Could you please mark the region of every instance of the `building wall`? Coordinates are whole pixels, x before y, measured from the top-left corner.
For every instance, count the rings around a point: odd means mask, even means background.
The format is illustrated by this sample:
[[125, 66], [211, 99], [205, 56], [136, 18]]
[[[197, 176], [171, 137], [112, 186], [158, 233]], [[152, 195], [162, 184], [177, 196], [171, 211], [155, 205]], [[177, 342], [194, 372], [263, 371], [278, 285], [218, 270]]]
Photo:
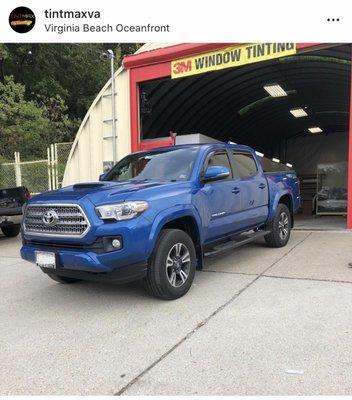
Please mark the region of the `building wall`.
[[[102, 89], [93, 102], [81, 124], [71, 149], [66, 167], [63, 180], [63, 187], [77, 182], [96, 181], [103, 170], [104, 162], [112, 161], [111, 114], [111, 80], [109, 80]], [[117, 132], [117, 159], [119, 160], [131, 152], [130, 106], [129, 71], [122, 67], [115, 73]], [[137, 53], [148, 51], [172, 45], [167, 43], [147, 43], [140, 48]]]
[[286, 159], [294, 164], [294, 168], [298, 174], [316, 174], [317, 170], [317, 164], [324, 163], [332, 163], [344, 161], [347, 161], [348, 137], [348, 132], [343, 133], [339, 132], [326, 135], [315, 136], [309, 135], [303, 137], [289, 140], [287, 146], [287, 155]]
[[[63, 182], [65, 186], [77, 182], [92, 181], [97, 180], [99, 175], [103, 172], [103, 168], [104, 162], [112, 161], [112, 134], [111, 129], [112, 125], [111, 114], [111, 80], [109, 80], [95, 99], [87, 113], [78, 131], [70, 153], [65, 171]], [[130, 136], [129, 101], [129, 82], [128, 78], [129, 72], [121, 68], [116, 73], [115, 77], [116, 97], [117, 133], [117, 155], [118, 159], [130, 152]]]

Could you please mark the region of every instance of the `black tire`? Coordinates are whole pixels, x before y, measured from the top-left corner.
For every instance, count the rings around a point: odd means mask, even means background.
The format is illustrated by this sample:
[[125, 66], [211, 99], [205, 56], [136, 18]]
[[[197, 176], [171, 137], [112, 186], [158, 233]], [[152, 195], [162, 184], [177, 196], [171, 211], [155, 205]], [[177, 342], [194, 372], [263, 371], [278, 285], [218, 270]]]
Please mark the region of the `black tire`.
[[6, 226], [1, 228], [1, 229], [3, 233], [6, 237], [15, 237], [20, 233], [20, 229], [21, 229], [20, 225], [9, 225], [11, 226]]
[[[270, 230], [270, 233], [264, 237], [267, 245], [271, 247], [284, 247], [288, 243], [290, 236], [292, 223], [291, 218], [291, 214], [288, 208], [285, 204], [278, 204], [276, 214], [267, 229]], [[285, 221], [284, 228], [281, 224]]]
[[147, 275], [144, 279], [144, 284], [148, 292], [155, 297], [167, 300], [174, 300], [186, 294], [190, 288], [194, 279], [196, 268], [196, 255], [194, 243], [188, 234], [181, 230], [175, 229], [165, 229], [161, 231], [152, 256], [149, 263]]
[[45, 272], [49, 278], [50, 277], [53, 280], [62, 284], [70, 284], [74, 283], [79, 282], [82, 280], [80, 279], [73, 278], [67, 277], [65, 277], [50, 273]]

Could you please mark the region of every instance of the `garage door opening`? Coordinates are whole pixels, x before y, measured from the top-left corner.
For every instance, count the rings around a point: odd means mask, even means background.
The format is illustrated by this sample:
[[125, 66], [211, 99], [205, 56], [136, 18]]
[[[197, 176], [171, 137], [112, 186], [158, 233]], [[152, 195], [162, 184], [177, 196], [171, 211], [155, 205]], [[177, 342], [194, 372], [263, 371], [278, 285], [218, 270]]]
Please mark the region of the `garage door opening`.
[[[166, 77], [139, 83], [139, 125], [140, 139], [145, 143], [169, 136], [170, 131], [180, 135], [200, 133], [221, 141], [229, 141], [249, 145], [267, 157], [278, 159], [283, 163], [292, 164], [300, 178], [303, 203], [301, 213], [305, 219], [298, 218], [298, 227], [321, 226], [321, 221], [333, 228], [346, 227], [347, 199], [347, 181], [348, 139], [350, 101], [351, 47], [346, 44], [297, 54], [268, 61], [177, 79]], [[330, 216], [323, 219], [311, 218], [314, 215]]]

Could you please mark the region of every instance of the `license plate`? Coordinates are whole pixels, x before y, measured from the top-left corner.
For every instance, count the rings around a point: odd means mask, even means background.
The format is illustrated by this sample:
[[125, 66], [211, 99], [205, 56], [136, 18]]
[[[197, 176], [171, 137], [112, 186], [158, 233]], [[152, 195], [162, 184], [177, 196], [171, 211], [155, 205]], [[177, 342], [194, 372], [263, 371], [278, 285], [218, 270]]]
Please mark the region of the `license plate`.
[[45, 252], [37, 251], [36, 254], [36, 264], [40, 267], [45, 268], [56, 269], [56, 262], [55, 253]]

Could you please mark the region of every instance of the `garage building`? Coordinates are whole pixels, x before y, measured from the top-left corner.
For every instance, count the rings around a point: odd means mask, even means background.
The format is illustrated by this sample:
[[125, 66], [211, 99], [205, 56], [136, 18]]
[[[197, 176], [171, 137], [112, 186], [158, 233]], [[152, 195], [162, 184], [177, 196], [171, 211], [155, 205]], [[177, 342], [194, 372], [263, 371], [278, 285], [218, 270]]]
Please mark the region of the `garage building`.
[[[232, 44], [227, 43], [177, 44], [150, 43], [141, 47], [136, 54], [124, 58], [123, 66], [116, 73], [117, 156], [118, 160], [130, 152], [173, 144], [185, 135], [198, 133], [214, 139], [250, 145], [259, 153], [284, 165], [293, 166], [301, 180], [303, 201], [302, 212], [307, 215], [313, 213], [347, 215], [347, 227], [352, 229], [352, 151], [351, 86], [351, 44], [290, 43]], [[64, 184], [82, 181], [96, 180], [105, 167], [111, 165], [112, 155], [111, 82], [109, 81], [97, 96], [82, 123], [71, 150], [65, 173]]]

